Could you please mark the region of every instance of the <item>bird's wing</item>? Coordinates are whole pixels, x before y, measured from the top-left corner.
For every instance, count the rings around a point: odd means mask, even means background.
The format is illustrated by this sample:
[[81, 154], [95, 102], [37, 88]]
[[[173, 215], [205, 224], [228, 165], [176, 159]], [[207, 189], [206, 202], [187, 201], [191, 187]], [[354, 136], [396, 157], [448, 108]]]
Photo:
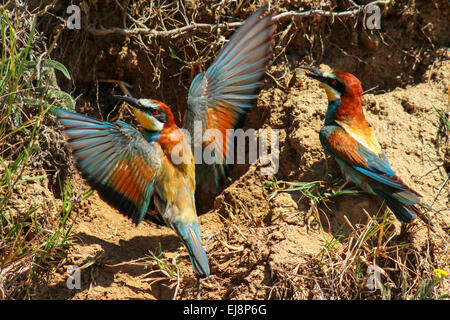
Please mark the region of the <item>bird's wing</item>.
[[[250, 17], [243, 24], [233, 35], [230, 40], [222, 49], [213, 63], [205, 73], [198, 74], [194, 79], [190, 87], [188, 99], [188, 106], [184, 126], [191, 134], [195, 154], [195, 146], [209, 149], [212, 156], [211, 165], [202, 164], [196, 168], [196, 174], [201, 188], [210, 185], [217, 187], [220, 179], [225, 177], [225, 165], [228, 152], [234, 152], [228, 147], [230, 142], [228, 129], [234, 129], [239, 123], [245, 113], [253, 104], [261, 87], [266, 65], [271, 51], [271, 41], [274, 30], [274, 26], [270, 14], [260, 19], [264, 10], [264, 6]], [[210, 129], [209, 139], [202, 139], [203, 132]], [[195, 129], [195, 125], [200, 125], [203, 131], [199, 136]]]
[[381, 147], [377, 140], [375, 135], [367, 122], [359, 125], [352, 125], [352, 123], [348, 123], [344, 121], [334, 120], [340, 126], [354, 139], [359, 143], [370, 150], [375, 154], [381, 157], [387, 161], [387, 159], [383, 152]]
[[107, 203], [118, 209], [122, 213], [128, 216], [137, 224], [143, 219], [147, 211], [152, 194], [153, 184], [161, 166], [162, 152], [158, 145], [150, 145], [135, 128], [121, 121], [114, 124], [107, 122], [102, 122], [89, 117], [74, 113], [61, 109], [56, 109], [56, 114], [63, 127], [75, 159], [77, 167], [82, 175]]
[[[325, 134], [321, 132], [321, 140], [327, 152], [328, 152], [346, 162], [353, 168], [359, 172], [383, 184], [399, 191], [410, 190], [395, 173], [388, 162], [386, 157], [382, 151], [379, 155], [366, 146], [359, 142], [343, 128], [334, 125], [333, 129]], [[365, 139], [359, 139], [360, 141]]]

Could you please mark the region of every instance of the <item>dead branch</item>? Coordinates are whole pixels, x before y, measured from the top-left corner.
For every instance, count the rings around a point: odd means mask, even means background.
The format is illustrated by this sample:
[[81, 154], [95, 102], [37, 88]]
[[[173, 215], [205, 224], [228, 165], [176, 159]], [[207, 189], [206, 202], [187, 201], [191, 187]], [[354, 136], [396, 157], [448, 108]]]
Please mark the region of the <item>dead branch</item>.
[[103, 29], [88, 28], [88, 30], [92, 35], [101, 36], [112, 34], [116, 34], [125, 36], [132, 35], [145, 35], [151, 38], [167, 38], [169, 37], [174, 38], [180, 36], [186, 32], [195, 30], [200, 29], [212, 32], [214, 30], [218, 28], [228, 27], [239, 27], [243, 22], [223, 23], [214, 25], [210, 24], [202, 23], [196, 23], [194, 22], [186, 26], [166, 31], [159, 31], [152, 29], [142, 28], [128, 29], [124, 29], [116, 27], [111, 28], [107, 29], [101, 28]]
[[[91, 27], [88, 28], [88, 32], [95, 36], [104, 36], [114, 34], [125, 36], [136, 35], [144, 35], [150, 38], [175, 38], [192, 31], [201, 30], [212, 32], [218, 29], [225, 28], [225, 29], [238, 27], [244, 22], [220, 23], [216, 24], [198, 23], [192, 22], [192, 23], [183, 27], [165, 31], [164, 30], [160, 31], [152, 29], [144, 28], [124, 29], [116, 27], [99, 29]], [[388, 5], [392, 0], [386, 0], [384, 1], [378, 0], [365, 5], [357, 5], [352, 1], [354, 9], [340, 12], [325, 11], [323, 10], [317, 9], [299, 12], [292, 11], [281, 13], [273, 17], [274, 22], [290, 19], [296, 19], [314, 16], [337, 17], [348, 17], [355, 16], [360, 13], [365, 11], [369, 6], [376, 5]]]

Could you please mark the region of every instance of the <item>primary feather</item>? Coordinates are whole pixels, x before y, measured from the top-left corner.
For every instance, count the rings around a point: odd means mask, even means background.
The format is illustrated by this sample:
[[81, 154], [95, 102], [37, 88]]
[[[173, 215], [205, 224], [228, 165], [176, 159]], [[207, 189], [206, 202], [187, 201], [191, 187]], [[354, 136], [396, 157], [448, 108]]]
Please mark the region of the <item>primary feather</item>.
[[[216, 190], [225, 177], [227, 170], [226, 159], [230, 152], [235, 152], [229, 146], [232, 138], [229, 130], [236, 128], [244, 115], [253, 104], [261, 87], [266, 65], [271, 52], [271, 41], [275, 27], [274, 27], [271, 14], [262, 17], [265, 7], [262, 7], [250, 17], [243, 24], [233, 35], [229, 41], [222, 49], [213, 63], [205, 73], [197, 74], [190, 87], [188, 99], [188, 106], [184, 126], [195, 139], [192, 143], [195, 153], [202, 154], [202, 150], [206, 148], [211, 152], [212, 160], [209, 165], [203, 162], [197, 165], [196, 172], [196, 179], [200, 188], [204, 191]], [[214, 130], [209, 139], [203, 139], [203, 133], [207, 130]], [[196, 121], [201, 127], [200, 135], [195, 130]], [[196, 159], [197, 163], [203, 159]]]
[[155, 180], [158, 174], [161, 164], [161, 150], [158, 146], [149, 144], [136, 129], [121, 121], [114, 124], [97, 120], [61, 109], [56, 109], [56, 114], [63, 127], [73, 152], [77, 167], [83, 176], [93, 188], [99, 192], [100, 196], [122, 213], [129, 216], [136, 225], [144, 218], [149, 205]]

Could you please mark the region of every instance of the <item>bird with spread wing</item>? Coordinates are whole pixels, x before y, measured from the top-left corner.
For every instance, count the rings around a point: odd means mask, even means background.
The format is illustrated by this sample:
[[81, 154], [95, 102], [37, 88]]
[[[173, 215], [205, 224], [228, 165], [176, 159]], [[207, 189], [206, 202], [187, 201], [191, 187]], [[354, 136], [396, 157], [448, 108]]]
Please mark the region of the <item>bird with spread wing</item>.
[[[137, 226], [143, 219], [152, 203], [167, 224], [177, 233], [187, 248], [194, 272], [200, 277], [209, 277], [210, 271], [207, 255], [201, 241], [201, 234], [194, 199], [195, 190], [199, 185], [205, 190], [217, 187], [226, 174], [226, 157], [229, 151], [228, 130], [235, 128], [244, 114], [253, 104], [261, 87], [271, 49], [271, 41], [275, 29], [271, 14], [263, 15], [266, 7], [262, 7], [246, 20], [222, 49], [211, 66], [203, 73], [197, 74], [190, 87], [185, 118], [184, 131], [177, 126], [170, 108], [162, 102], [151, 99], [138, 99], [127, 96], [116, 96], [133, 107], [135, 117], [142, 127], [142, 132], [122, 121], [112, 123], [100, 121], [83, 115], [60, 109], [54, 110], [63, 127], [78, 168], [82, 175], [106, 202], [131, 218]], [[195, 164], [194, 154], [195, 141], [202, 147], [210, 147], [213, 162]], [[210, 129], [218, 132], [222, 139], [205, 138], [203, 133]], [[197, 122], [201, 125], [200, 139], [194, 130]], [[195, 138], [189, 141], [185, 131]]]

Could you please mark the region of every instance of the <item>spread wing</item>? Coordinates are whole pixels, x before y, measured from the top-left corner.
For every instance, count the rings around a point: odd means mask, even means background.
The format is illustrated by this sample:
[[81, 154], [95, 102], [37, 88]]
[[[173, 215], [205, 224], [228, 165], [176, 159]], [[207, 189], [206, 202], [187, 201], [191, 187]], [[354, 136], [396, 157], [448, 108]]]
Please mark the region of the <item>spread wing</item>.
[[[228, 153], [234, 151], [227, 147], [230, 142], [228, 129], [234, 129], [242, 118], [245, 113], [253, 104], [261, 87], [266, 68], [266, 64], [271, 52], [271, 40], [275, 28], [270, 14], [260, 19], [266, 7], [262, 7], [250, 17], [243, 24], [233, 35], [230, 40], [222, 49], [213, 63], [205, 73], [198, 74], [194, 79], [190, 87], [188, 101], [188, 107], [185, 120], [184, 128], [191, 132], [194, 154], [199, 155], [195, 148], [207, 149], [211, 156], [211, 160], [196, 166], [196, 179], [200, 188], [218, 187], [221, 179], [225, 177], [226, 171], [226, 158]], [[207, 129], [212, 135], [202, 140], [202, 134]], [[203, 131], [195, 131], [196, 124], [200, 126]]]
[[107, 122], [102, 122], [89, 117], [74, 113], [61, 109], [56, 109], [56, 114], [63, 127], [73, 152], [77, 167], [82, 175], [107, 203], [118, 209], [122, 213], [128, 216], [137, 224], [143, 219], [147, 211], [152, 194], [153, 184], [161, 166], [162, 152], [158, 145], [150, 145], [136, 129], [121, 121], [114, 124]]

